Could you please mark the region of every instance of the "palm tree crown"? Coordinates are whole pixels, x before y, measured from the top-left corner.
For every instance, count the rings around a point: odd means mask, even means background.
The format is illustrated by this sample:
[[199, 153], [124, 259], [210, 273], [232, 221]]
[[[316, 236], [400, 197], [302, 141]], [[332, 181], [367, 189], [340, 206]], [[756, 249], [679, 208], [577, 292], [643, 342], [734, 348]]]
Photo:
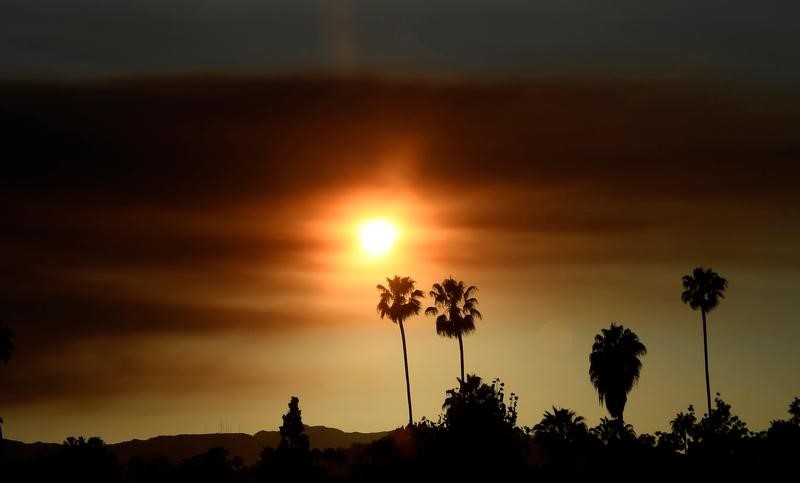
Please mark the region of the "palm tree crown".
[[474, 295], [477, 290], [475, 286], [465, 287], [464, 281], [457, 281], [451, 277], [440, 283], [434, 284], [430, 294], [434, 301], [434, 306], [429, 307], [425, 310], [426, 315], [438, 315], [436, 322], [436, 330], [439, 335], [451, 338], [468, 334], [475, 330], [475, 320], [483, 318], [477, 307], [478, 302]]
[[673, 434], [677, 436], [681, 451], [688, 451], [689, 436], [694, 430], [696, 426], [697, 420], [695, 415], [693, 406], [690, 404], [687, 413], [679, 412], [675, 418], [670, 421], [670, 427]]
[[538, 436], [546, 436], [557, 440], [571, 442], [575, 440], [577, 436], [587, 433], [587, 428], [585, 420], [582, 416], [578, 416], [572, 411], [566, 408], [557, 408], [553, 406], [553, 412], [546, 411], [543, 416], [542, 420], [532, 428]]
[[436, 315], [436, 331], [441, 337], [458, 338], [461, 364], [461, 380], [465, 379], [464, 368], [463, 343], [462, 336], [474, 332], [476, 320], [482, 318], [481, 312], [477, 309], [478, 301], [474, 296], [477, 291], [477, 287], [473, 286], [466, 287], [463, 281], [457, 281], [451, 277], [444, 280], [441, 284], [437, 283], [433, 285], [433, 289], [429, 293], [435, 304], [425, 310], [426, 315]]
[[623, 419], [610, 419], [602, 417], [599, 424], [591, 430], [598, 438], [606, 444], [617, 444], [623, 441], [635, 439], [636, 435], [635, 431], [632, 425], [624, 423]]
[[386, 278], [388, 287], [378, 284], [377, 287], [380, 293], [380, 301], [376, 306], [381, 318], [387, 317], [395, 323], [401, 323], [410, 316], [419, 314], [421, 307], [421, 301], [418, 299], [424, 297], [424, 293], [420, 290], [414, 289], [415, 281], [408, 277], [400, 277], [396, 275], [394, 278]]
[[622, 419], [627, 396], [639, 378], [642, 365], [640, 357], [646, 354], [646, 348], [640, 341], [637, 335], [630, 330], [612, 323], [609, 329], [602, 329], [601, 334], [596, 335], [590, 356], [590, 366], [589, 370], [590, 380], [598, 393], [600, 403], [605, 405], [612, 417]]
[[692, 275], [684, 275], [682, 281], [684, 289], [681, 295], [681, 300], [695, 310], [699, 309], [706, 313], [714, 309], [719, 303], [720, 299], [724, 298], [724, 292], [727, 286], [727, 280], [721, 277], [716, 273], [710, 269], [705, 269], [698, 267], [693, 270]]

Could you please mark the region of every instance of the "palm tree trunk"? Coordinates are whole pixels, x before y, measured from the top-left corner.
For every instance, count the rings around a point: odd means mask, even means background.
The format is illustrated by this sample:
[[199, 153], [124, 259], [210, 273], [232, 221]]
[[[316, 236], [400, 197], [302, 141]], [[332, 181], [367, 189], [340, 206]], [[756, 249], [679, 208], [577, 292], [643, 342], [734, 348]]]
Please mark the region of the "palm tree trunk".
[[706, 314], [704, 310], [701, 310], [703, 325], [704, 347], [705, 371], [705, 375], [707, 395], [707, 399], [708, 415], [711, 416], [711, 399], [708, 360], [707, 333]]
[[403, 350], [405, 373], [407, 393], [408, 408], [409, 418], [409, 426], [413, 424], [411, 395], [410, 386], [409, 372], [407, 358], [407, 353], [403, 322], [399, 320], [399, 323], [401, 334]]
[[463, 345], [462, 336], [459, 332], [458, 337], [458, 338], [460, 353], [460, 358], [461, 380], [465, 382], [464, 360], [464, 356]]

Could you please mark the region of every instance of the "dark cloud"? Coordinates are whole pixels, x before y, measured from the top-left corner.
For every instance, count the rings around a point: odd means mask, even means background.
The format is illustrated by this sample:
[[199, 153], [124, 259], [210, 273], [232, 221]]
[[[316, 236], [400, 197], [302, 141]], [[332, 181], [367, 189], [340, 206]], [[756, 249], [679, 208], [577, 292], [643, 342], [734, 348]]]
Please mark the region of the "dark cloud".
[[[296, 311], [275, 309], [245, 309], [214, 305], [199, 300], [194, 304], [167, 303], [150, 300], [120, 298], [109, 289], [70, 295], [43, 292], [47, 287], [40, 287], [39, 294], [8, 294], [8, 289], [0, 299], [4, 320], [12, 321], [19, 349], [14, 358], [13, 370], [3, 371], [4, 387], [0, 400], [3, 405], [22, 405], [43, 402], [73, 401], [80, 403], [103, 401], [118, 394], [142, 394], [155, 392], [175, 395], [188, 392], [203, 392], [222, 385], [239, 388], [262, 384], [273, 375], [256, 373], [246, 367], [232, 368], [233, 362], [217, 353], [219, 338], [234, 335], [246, 336], [250, 341], [268, 338], [287, 329], [298, 330], [312, 325], [313, 321]], [[206, 340], [206, 346], [193, 348], [197, 340]]]
[[[275, 79], [183, 79], [25, 85], [8, 83], [0, 89], [0, 121], [7, 136], [3, 145], [2, 209], [3, 249], [18, 270], [37, 265], [101, 268], [148, 267], [182, 269], [222, 265], [234, 268], [254, 262], [268, 267], [278, 261], [298, 263], [320, 243], [285, 228], [287, 221], [304, 217], [309, 207], [354, 187], [411, 188], [431, 200], [445, 202], [444, 214], [452, 226], [516, 232], [640, 232], [704, 220], [701, 210], [692, 210], [691, 203], [713, 204], [717, 216], [753, 217], [752, 207], [762, 207], [759, 215], [778, 223], [797, 209], [800, 110], [787, 104], [720, 90], [719, 86], [658, 83], [597, 84], [557, 83], [504, 84], [384, 82], [376, 80]], [[668, 203], [677, 203], [676, 210], [661, 209]], [[260, 220], [251, 219], [257, 207]]]
[[[229, 392], [250, 389], [281, 379], [281, 375], [267, 367], [253, 368], [256, 358], [240, 350], [237, 360], [221, 357], [214, 352], [218, 345], [177, 344], [168, 338], [150, 337], [135, 337], [119, 338], [106, 337], [97, 339], [65, 340], [60, 344], [48, 347], [46, 353], [28, 350], [29, 345], [16, 357], [14, 369], [2, 372], [6, 389], [0, 396], [0, 401], [5, 407], [30, 405], [43, 403], [76, 406], [84, 410], [96, 407], [107, 407], [114, 397], [134, 395], [141, 397], [152, 397], [157, 394], [172, 398], [187, 395], [213, 394], [224, 386]], [[201, 358], [188, 350], [205, 354]]]
[[16, 294], [12, 297], [4, 294], [2, 301], [6, 318], [17, 322], [20, 338], [30, 335], [36, 344], [46, 343], [48, 339], [61, 340], [149, 334], [153, 333], [166, 334], [195, 334], [235, 332], [239, 331], [265, 333], [280, 331], [288, 326], [296, 330], [312, 323], [296, 311], [275, 309], [248, 309], [226, 307], [200, 300], [193, 304], [184, 304], [122, 298], [116, 294], [99, 292], [76, 295], [44, 294], [40, 296]]
[[307, 215], [308, 208], [355, 187], [410, 188], [443, 205], [442, 214], [452, 227], [516, 233], [644, 234], [668, 228], [697, 228], [708, 219], [701, 204], [734, 226], [782, 222], [797, 210], [796, 184], [800, 153], [800, 111], [790, 102], [721, 90], [719, 86], [660, 83], [583, 84], [578, 82], [496, 83], [492, 84], [389, 82], [366, 79], [178, 79], [46, 84], [5, 84], [0, 91], [0, 122], [8, 135], [2, 147], [6, 171], [1, 179], [3, 246], [9, 270], [24, 282], [36, 269], [121, 270], [138, 268], [199, 272], [229, 280], [249, 264], [270, 267], [284, 263], [313, 269], [306, 254], [321, 247], [319, 240], [285, 226]]
[[[66, 194], [77, 199], [168, 200], [197, 206], [253, 197], [287, 200], [298, 190], [310, 192], [351, 182], [382, 183], [382, 169], [398, 169], [389, 175], [420, 186], [450, 190], [454, 176], [467, 189], [492, 183], [544, 186], [554, 182], [616, 194], [714, 194], [755, 192], [775, 196], [792, 191], [791, 177], [800, 146], [795, 126], [800, 118], [796, 110], [771, 110], [712, 86], [616, 84], [593, 86], [577, 84], [424, 84], [290, 79], [273, 81], [183, 80], [25, 86], [5, 85], [0, 96], [4, 129], [11, 134], [3, 149], [7, 165], [3, 186], [45, 196]], [[381, 160], [401, 142], [413, 144], [420, 158], [411, 166], [381, 166]]]
[[[181, 379], [181, 370], [160, 359], [137, 368], [137, 383], [125, 384], [114, 375], [135, 364], [110, 357], [107, 368], [88, 360], [69, 374], [56, 363], [81, 344], [92, 344], [91, 356], [101, 359], [127, 340], [176, 334], [214, 337], [234, 333], [270, 334], [329, 322], [332, 315], [292, 301], [311, 298], [315, 288], [284, 272], [320, 273], [324, 268], [310, 256], [327, 248], [320, 235], [295, 228], [311, 210], [355, 189], [412, 190], [431, 203], [441, 224], [465, 234], [455, 249], [438, 257], [446, 263], [509, 267], [531, 264], [691, 261], [701, 254], [708, 259], [797, 266], [797, 255], [763, 239], [772, 233], [796, 240], [797, 182], [800, 177], [800, 111], [789, 97], [783, 104], [709, 85], [642, 83], [588, 85], [563, 81], [510, 84], [388, 82], [372, 79], [183, 79], [49, 84], [5, 84], [0, 87], [3, 175], [0, 179], [0, 256], [3, 317], [28, 345], [19, 367], [5, 383], [4, 403], [23, 403], [80, 390], [101, 394], [168, 384], [161, 377]], [[251, 308], [221, 304], [218, 297], [256, 290], [268, 302], [285, 302], [278, 307]]]

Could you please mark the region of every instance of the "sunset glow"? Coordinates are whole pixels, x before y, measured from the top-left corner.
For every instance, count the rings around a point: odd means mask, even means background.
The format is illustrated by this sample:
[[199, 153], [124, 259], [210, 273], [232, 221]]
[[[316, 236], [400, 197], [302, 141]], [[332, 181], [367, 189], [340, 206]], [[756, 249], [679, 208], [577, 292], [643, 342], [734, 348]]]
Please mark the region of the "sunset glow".
[[359, 237], [363, 248], [370, 256], [379, 256], [384, 254], [390, 250], [396, 239], [397, 235], [397, 231], [395, 227], [391, 222], [384, 220], [371, 220], [362, 225], [359, 232]]
[[60, 0], [6, 2], [0, 21], [14, 41], [0, 43], [0, 124], [4, 128], [0, 256], [0, 483], [63, 480], [151, 483], [193, 481], [211, 474], [215, 483], [255, 483], [284, 479], [349, 482], [438, 477], [549, 481], [562, 474], [589, 479], [609, 463], [625, 462], [625, 474], [641, 479], [699, 474], [779, 475], [800, 446], [800, 326], [797, 322], [797, 288], [800, 284], [800, 82], [798, 1], [764, 7], [754, 2], [625, 2], [613, 10], [595, 2], [318, 2], [204, 2], [202, 9], [185, 10], [182, 2], [82, 2], [82, 9], [62, 8]]

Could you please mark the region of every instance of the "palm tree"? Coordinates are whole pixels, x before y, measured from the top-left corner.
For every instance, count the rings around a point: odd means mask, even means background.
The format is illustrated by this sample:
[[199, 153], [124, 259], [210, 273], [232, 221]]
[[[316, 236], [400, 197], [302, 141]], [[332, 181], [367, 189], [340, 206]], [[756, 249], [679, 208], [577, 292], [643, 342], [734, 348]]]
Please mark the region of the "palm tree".
[[598, 438], [606, 444], [617, 444], [623, 441], [636, 439], [636, 434], [632, 425], [624, 423], [621, 418], [613, 419], [602, 417], [598, 426], [591, 429], [591, 432], [595, 434]]
[[461, 380], [465, 380], [463, 343], [462, 336], [474, 332], [476, 319], [481, 319], [482, 315], [476, 307], [478, 302], [474, 295], [477, 290], [475, 286], [465, 287], [463, 281], [456, 281], [452, 277], [444, 280], [441, 284], [437, 283], [433, 285], [433, 289], [429, 292], [434, 301], [434, 305], [425, 310], [426, 315], [438, 315], [436, 322], [436, 330], [438, 335], [450, 338], [456, 337], [459, 343], [460, 357]]
[[589, 359], [590, 363], [589, 374], [590, 380], [598, 393], [600, 403], [604, 404], [612, 417], [623, 421], [623, 414], [628, 395], [639, 378], [642, 365], [640, 357], [646, 354], [646, 348], [639, 340], [638, 336], [630, 330], [612, 323], [609, 329], [602, 329], [602, 334], [596, 335]]
[[676, 435], [679, 441], [681, 448], [684, 452], [688, 451], [689, 435], [693, 433], [697, 422], [693, 406], [690, 405], [688, 409], [687, 413], [680, 412], [676, 416], [670, 423], [672, 433]]
[[415, 289], [415, 281], [408, 277], [400, 277], [396, 275], [393, 279], [387, 278], [388, 288], [380, 284], [376, 285], [380, 295], [380, 300], [376, 307], [382, 320], [386, 316], [395, 323], [399, 325], [402, 341], [408, 404], [409, 425], [413, 424], [411, 396], [406, 343], [403, 322], [413, 315], [418, 315], [421, 307], [420, 298], [424, 297], [424, 292]]
[[707, 314], [719, 304], [719, 299], [724, 298], [724, 292], [727, 286], [727, 281], [712, 270], [698, 267], [693, 270], [692, 274], [683, 276], [682, 283], [685, 290], [681, 293], [681, 300], [693, 310], [700, 310], [702, 315], [705, 369], [708, 414], [711, 415], [711, 397], [708, 362], [707, 333], [707, 326], [706, 322]]
[[587, 433], [587, 428], [585, 420], [582, 416], [578, 416], [572, 411], [566, 408], [557, 408], [553, 406], [553, 412], [546, 411], [543, 416], [542, 420], [537, 424], [532, 427], [537, 436], [567, 442], [573, 442], [579, 437]]

